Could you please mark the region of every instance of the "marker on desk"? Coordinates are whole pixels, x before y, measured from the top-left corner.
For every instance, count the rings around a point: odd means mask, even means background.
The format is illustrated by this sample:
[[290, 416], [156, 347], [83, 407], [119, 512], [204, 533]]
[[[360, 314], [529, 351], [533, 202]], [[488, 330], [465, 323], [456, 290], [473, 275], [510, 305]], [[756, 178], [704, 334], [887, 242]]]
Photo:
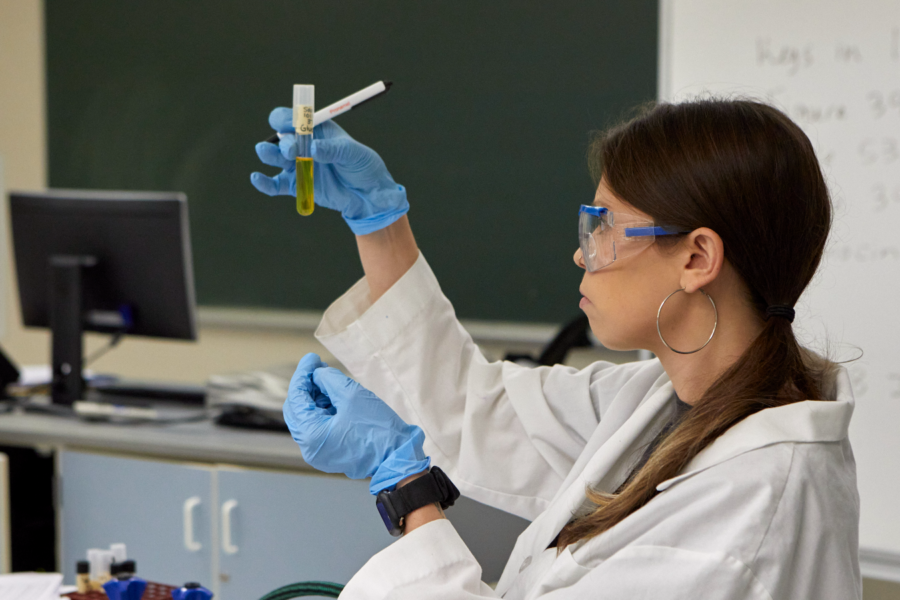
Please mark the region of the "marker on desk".
[[[392, 86], [392, 82], [388, 81], [379, 81], [314, 113], [313, 125], [316, 126], [382, 95], [387, 93]], [[283, 134], [277, 132], [265, 141], [272, 143], [277, 143]]]

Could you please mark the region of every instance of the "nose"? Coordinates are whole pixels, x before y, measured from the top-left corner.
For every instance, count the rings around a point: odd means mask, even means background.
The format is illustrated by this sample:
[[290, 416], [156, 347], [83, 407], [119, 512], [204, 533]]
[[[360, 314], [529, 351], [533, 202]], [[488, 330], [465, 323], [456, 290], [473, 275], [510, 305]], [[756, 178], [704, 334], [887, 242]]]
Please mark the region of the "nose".
[[575, 252], [573, 259], [576, 265], [583, 269], [586, 269], [584, 262], [582, 252], [580, 247]]

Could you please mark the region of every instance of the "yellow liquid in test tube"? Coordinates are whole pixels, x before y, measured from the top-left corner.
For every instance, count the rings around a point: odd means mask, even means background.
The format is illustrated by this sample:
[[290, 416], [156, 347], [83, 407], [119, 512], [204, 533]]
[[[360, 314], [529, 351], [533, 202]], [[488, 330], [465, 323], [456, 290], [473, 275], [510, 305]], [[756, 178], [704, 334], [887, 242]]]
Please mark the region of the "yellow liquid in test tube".
[[314, 167], [312, 158], [307, 158], [297, 157], [296, 163], [297, 191], [296, 189], [297, 212], [303, 216], [307, 216], [313, 213], [314, 207], [314, 175], [313, 171]]

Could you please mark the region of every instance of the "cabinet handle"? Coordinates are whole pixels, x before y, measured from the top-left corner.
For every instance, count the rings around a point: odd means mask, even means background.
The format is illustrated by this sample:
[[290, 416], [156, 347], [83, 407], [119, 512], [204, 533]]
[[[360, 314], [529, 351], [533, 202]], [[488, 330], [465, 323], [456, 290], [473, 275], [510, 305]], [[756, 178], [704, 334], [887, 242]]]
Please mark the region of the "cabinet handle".
[[222, 504], [222, 550], [227, 554], [234, 554], [238, 552], [238, 547], [232, 544], [231, 523], [231, 513], [238, 505], [237, 500], [231, 499]]
[[193, 496], [184, 501], [183, 508], [183, 529], [184, 545], [187, 550], [193, 552], [201, 550], [202, 544], [194, 539], [193, 513], [195, 508], [201, 504], [201, 498], [197, 496]]

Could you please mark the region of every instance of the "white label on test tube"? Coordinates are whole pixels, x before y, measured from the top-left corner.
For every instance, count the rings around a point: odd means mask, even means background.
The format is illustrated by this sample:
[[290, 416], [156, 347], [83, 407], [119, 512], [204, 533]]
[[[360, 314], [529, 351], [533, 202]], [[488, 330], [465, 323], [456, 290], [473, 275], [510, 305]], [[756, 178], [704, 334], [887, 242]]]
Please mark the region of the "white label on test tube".
[[314, 108], [314, 86], [295, 84], [293, 87], [293, 125], [296, 132], [301, 135], [311, 135], [313, 132]]

